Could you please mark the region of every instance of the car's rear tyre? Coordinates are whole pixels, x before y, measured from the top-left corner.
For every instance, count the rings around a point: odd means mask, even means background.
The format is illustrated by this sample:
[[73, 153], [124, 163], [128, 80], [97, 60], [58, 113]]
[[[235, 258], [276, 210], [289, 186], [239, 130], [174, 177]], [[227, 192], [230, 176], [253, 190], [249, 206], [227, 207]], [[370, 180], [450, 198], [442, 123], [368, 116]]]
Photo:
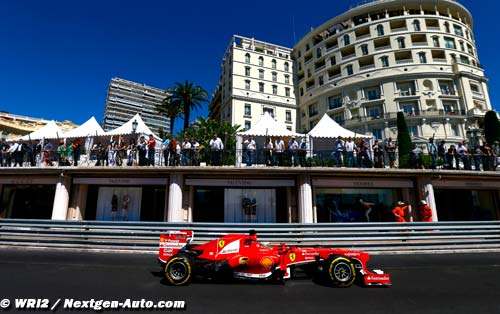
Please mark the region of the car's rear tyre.
[[179, 254], [169, 259], [164, 268], [164, 275], [167, 281], [171, 284], [177, 286], [186, 285], [190, 283], [192, 279], [192, 270], [193, 272], [192, 262], [191, 258], [185, 254]]
[[353, 262], [349, 259], [345, 257], [341, 256], [330, 256], [325, 262], [323, 268], [323, 272], [328, 284], [338, 287], [347, 287], [351, 286], [354, 282], [356, 278], [356, 274], [355, 269]]

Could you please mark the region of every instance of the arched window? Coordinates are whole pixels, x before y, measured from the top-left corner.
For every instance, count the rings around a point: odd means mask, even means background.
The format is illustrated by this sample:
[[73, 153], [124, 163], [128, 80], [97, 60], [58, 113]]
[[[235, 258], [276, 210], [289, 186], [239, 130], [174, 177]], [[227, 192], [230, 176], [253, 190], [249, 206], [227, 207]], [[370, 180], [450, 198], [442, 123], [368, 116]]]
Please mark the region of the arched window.
[[379, 25], [376, 27], [377, 33], [378, 36], [383, 36], [384, 34], [384, 29], [383, 25]]
[[419, 20], [415, 20], [414, 19], [413, 24], [414, 31], [421, 31], [420, 22]]
[[285, 71], [289, 71], [289, 66], [288, 62], [285, 62], [284, 65], [284, 69]]
[[263, 66], [264, 62], [264, 60], [262, 56], [260, 56], [258, 60], [259, 60], [259, 66]]
[[246, 63], [250, 63], [250, 54], [248, 53], [246, 54], [245, 55], [245, 61]]
[[275, 69], [276, 69], [276, 60], [274, 59], [272, 59], [271, 64], [272, 64], [272, 68]]
[[419, 52], [418, 54], [420, 63], [424, 64], [427, 63], [426, 53], [424, 52]]
[[450, 33], [450, 25], [446, 20], [445, 24], [444, 22], [445, 30], [447, 33]]
[[348, 34], [346, 34], [345, 36], [344, 34], [343, 41], [344, 39], [344, 44], [345, 46], [350, 45], [350, 38]]

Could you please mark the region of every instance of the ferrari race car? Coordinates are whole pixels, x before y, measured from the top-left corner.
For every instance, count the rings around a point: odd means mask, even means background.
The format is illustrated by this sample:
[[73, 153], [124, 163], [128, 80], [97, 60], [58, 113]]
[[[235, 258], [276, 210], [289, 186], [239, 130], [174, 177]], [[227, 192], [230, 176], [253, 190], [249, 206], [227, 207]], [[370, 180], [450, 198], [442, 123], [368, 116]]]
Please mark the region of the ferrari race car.
[[175, 286], [186, 285], [190, 283], [194, 275], [201, 275], [210, 278], [228, 278], [273, 280], [277, 282], [281, 282], [292, 277], [294, 268], [301, 267], [307, 267], [312, 268], [322, 281], [329, 285], [340, 287], [350, 287], [356, 280], [360, 285], [371, 286], [391, 286], [390, 275], [378, 270], [369, 271], [366, 266], [369, 259], [368, 253], [344, 249], [315, 247], [299, 247], [282, 245], [270, 246], [257, 241], [257, 234], [253, 230], [248, 234], [230, 234], [214, 240], [199, 245], [191, 244], [194, 233], [188, 229], [181, 231], [172, 231], [160, 235], [160, 242], [158, 259], [163, 269], [163, 273], [168, 283]]

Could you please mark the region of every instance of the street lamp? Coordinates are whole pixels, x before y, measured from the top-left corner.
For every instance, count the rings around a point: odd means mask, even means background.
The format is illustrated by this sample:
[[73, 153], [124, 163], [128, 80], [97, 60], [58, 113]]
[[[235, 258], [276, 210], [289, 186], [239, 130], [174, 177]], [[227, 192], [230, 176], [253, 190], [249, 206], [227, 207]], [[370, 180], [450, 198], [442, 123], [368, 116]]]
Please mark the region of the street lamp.
[[136, 119], [134, 119], [134, 121], [132, 123], [132, 133], [135, 134], [137, 129], [138, 123]]

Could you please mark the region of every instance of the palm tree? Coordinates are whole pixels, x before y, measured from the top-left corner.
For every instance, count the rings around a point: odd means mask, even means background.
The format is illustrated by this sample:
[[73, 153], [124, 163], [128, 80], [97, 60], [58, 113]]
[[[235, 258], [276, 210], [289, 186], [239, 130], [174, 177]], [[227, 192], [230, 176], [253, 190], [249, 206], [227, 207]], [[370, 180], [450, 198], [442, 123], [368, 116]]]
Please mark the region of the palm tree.
[[182, 107], [182, 111], [184, 115], [184, 131], [189, 127], [189, 122], [190, 114], [191, 110], [195, 110], [201, 107], [202, 103], [206, 103], [208, 100], [208, 95], [207, 91], [200, 86], [186, 80], [184, 84], [176, 81], [174, 88], [170, 91], [171, 95], [170, 98], [173, 103], [179, 103]]
[[170, 118], [170, 133], [173, 134], [175, 121], [182, 113], [182, 108], [181, 104], [177, 101], [173, 101], [171, 91], [172, 90], [168, 89], [165, 92], [168, 96], [161, 101], [163, 102], [159, 105], [156, 105], [156, 109], [160, 112], [159, 113]]

